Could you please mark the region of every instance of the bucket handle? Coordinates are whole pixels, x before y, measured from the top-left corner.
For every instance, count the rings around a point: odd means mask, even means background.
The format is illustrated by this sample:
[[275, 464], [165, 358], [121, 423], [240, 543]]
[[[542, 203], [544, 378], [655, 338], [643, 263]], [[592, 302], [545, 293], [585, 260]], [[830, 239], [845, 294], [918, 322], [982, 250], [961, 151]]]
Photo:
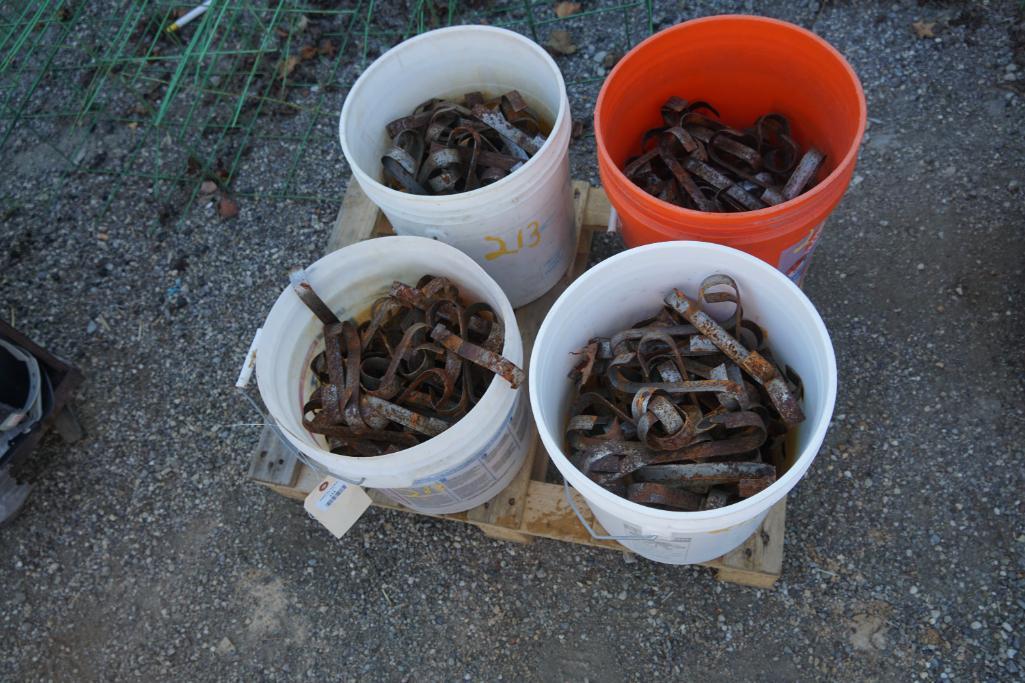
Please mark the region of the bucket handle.
[[566, 500], [582, 525], [589, 533], [593, 539], [600, 540], [627, 541], [653, 541], [658, 539], [658, 535], [606, 535], [598, 534], [587, 522], [579, 510], [573, 499], [568, 481], [564, 481], [564, 493]]
[[620, 222], [619, 219], [618, 214], [615, 208], [610, 206], [610, 212], [607, 227], [607, 233], [615, 233], [619, 231]]
[[255, 355], [262, 328], [258, 328], [255, 334], [238, 379], [235, 384], [236, 388], [263, 419], [284, 446], [290, 451], [305, 465], [322, 477], [330, 476], [353, 486], [361, 486], [366, 480], [365, 476], [356, 482], [334, 474], [330, 474], [300, 449], [296, 448], [285, 436], [282, 428], [273, 417], [249, 394], [248, 389], [255, 366]]

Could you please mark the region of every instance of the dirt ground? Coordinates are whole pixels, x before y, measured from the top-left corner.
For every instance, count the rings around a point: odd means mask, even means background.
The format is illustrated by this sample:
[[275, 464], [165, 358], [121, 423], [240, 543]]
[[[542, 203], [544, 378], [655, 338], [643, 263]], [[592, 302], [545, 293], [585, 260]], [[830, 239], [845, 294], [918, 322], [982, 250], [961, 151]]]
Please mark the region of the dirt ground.
[[[705, 569], [667, 567], [614, 552], [540, 540], [526, 547], [490, 540], [474, 528], [371, 508], [345, 538], [336, 542], [295, 504], [245, 480], [259, 426], [232, 388], [244, 352], [294, 265], [312, 262], [323, 249], [339, 202], [241, 201], [238, 218], [221, 220], [212, 206], [197, 204], [182, 220], [152, 227], [157, 199], [141, 184], [116, 186], [100, 176], [73, 177], [56, 197], [42, 189], [59, 166], [30, 136], [16, 137], [0, 189], [18, 208], [6, 207], [0, 230], [0, 311], [31, 336], [81, 366], [87, 378], [76, 402], [88, 436], [70, 447], [49, 435], [26, 470], [36, 487], [20, 518], [0, 531], [0, 679], [33, 680], [644, 680], [657, 676], [707, 680], [1013, 680], [1022, 678], [1025, 595], [1025, 369], [1021, 358], [1025, 155], [1025, 18], [1018, 3], [656, 2], [657, 25], [723, 12], [749, 12], [784, 18], [812, 28], [846, 55], [864, 83], [871, 120], [852, 187], [825, 229], [804, 287], [832, 334], [841, 380], [834, 420], [817, 460], [788, 500], [784, 574], [773, 590], [719, 584]], [[594, 73], [597, 80], [571, 87], [574, 112], [589, 119], [602, 74], [601, 55], [618, 28], [612, 19], [577, 29], [578, 53], [558, 60], [566, 74]], [[308, 156], [309, 175], [340, 198], [349, 173], [337, 148]], [[597, 182], [592, 136], [571, 146], [574, 176]], [[241, 180], [258, 186], [276, 163], [274, 150], [253, 150]], [[617, 237], [602, 237], [593, 251], [595, 261], [622, 248]], [[127, 133], [112, 129], [88, 148], [95, 155]], [[55, 129], [58, 144], [70, 144], [79, 131]], [[916, 21], [933, 22], [922, 38], [912, 28]]]

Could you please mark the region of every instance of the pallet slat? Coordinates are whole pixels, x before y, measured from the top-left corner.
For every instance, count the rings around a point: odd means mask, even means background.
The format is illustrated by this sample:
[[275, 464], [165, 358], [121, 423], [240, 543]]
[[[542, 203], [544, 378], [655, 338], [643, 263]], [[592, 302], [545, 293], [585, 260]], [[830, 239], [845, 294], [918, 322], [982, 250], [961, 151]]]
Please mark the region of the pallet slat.
[[[491, 538], [528, 544], [535, 537], [623, 551], [627, 549], [614, 541], [596, 539], [583, 527], [566, 501], [563, 486], [543, 481], [550, 459], [537, 436], [532, 416], [529, 423], [534, 445], [519, 473], [500, 495], [489, 502], [463, 513], [427, 516], [473, 524]], [[604, 191], [583, 181], [573, 181], [578, 241], [574, 263], [564, 277], [550, 292], [516, 312], [527, 359], [540, 325], [553, 302], [587, 267], [593, 232], [606, 230], [611, 208]], [[770, 510], [758, 531], [731, 553], [703, 565], [716, 570], [719, 580], [757, 587], [770, 588], [779, 577], [782, 567], [786, 498]], [[281, 445], [270, 429], [265, 427], [251, 467], [252, 479], [289, 498], [301, 500], [319, 483], [320, 476], [295, 459], [291, 449]], [[349, 184], [327, 246], [331, 251], [372, 236], [392, 234], [388, 221], [352, 178]], [[414, 514], [421, 514], [397, 505], [375, 490], [367, 490], [375, 505]], [[577, 507], [599, 535], [605, 533], [579, 494], [573, 492]], [[267, 461], [277, 465], [264, 475], [255, 461], [259, 458], [265, 469]], [[293, 475], [290, 482], [283, 481], [286, 471]]]

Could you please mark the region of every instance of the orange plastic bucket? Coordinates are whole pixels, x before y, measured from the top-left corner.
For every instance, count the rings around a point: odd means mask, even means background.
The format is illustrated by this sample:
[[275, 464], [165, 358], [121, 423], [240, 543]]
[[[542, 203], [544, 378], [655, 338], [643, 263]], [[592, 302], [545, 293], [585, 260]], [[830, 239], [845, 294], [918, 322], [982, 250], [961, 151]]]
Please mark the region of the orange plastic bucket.
[[[866, 105], [861, 84], [853, 69], [839, 52], [812, 32], [782, 21], [760, 17], [727, 15], [688, 21], [658, 33], [636, 46], [620, 61], [607, 78], [597, 99], [594, 124], [601, 181], [619, 218], [624, 242], [631, 247], [659, 241], [694, 240], [718, 243], [743, 250], [771, 264], [799, 283], [802, 279], [824, 222], [845, 193], [853, 173], [866, 122]], [[739, 213], [706, 213], [676, 206], [646, 193], [621, 172], [626, 159], [639, 153], [641, 136], [648, 129], [662, 125], [660, 106], [672, 95], [713, 103], [726, 123], [739, 128], [750, 126], [762, 113], [779, 112], [790, 118], [793, 136], [803, 148], [814, 145], [827, 154], [817, 186], [791, 201], [759, 210]]]

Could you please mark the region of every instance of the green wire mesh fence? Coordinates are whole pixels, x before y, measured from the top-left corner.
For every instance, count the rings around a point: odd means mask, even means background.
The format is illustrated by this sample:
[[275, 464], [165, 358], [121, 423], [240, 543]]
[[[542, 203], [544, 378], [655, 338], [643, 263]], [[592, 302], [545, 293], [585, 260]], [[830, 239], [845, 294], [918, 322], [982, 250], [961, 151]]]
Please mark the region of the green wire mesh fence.
[[[184, 215], [207, 182], [236, 197], [339, 201], [343, 178], [323, 178], [338, 158], [337, 118], [345, 92], [370, 60], [406, 37], [441, 26], [464, 23], [486, 23], [518, 30], [542, 44], [553, 29], [584, 33], [593, 25], [614, 26], [618, 35], [607, 48], [623, 52], [652, 31], [652, 1], [582, 0], [569, 16], [558, 17], [554, 1], [424, 0], [304, 0], [282, 1], [208, 0], [204, 13], [176, 31], [171, 26], [193, 7], [165, 0], [96, 1], [84, 0], [9, 0], [0, 6], [0, 162], [7, 168], [29, 148], [44, 147], [54, 169], [39, 191], [56, 200], [73, 177], [100, 176], [125, 184], [146, 183], [154, 197], [174, 196], [179, 215]], [[602, 77], [587, 69], [566, 75], [570, 88], [595, 88]], [[101, 212], [116, 194], [106, 193]]]

